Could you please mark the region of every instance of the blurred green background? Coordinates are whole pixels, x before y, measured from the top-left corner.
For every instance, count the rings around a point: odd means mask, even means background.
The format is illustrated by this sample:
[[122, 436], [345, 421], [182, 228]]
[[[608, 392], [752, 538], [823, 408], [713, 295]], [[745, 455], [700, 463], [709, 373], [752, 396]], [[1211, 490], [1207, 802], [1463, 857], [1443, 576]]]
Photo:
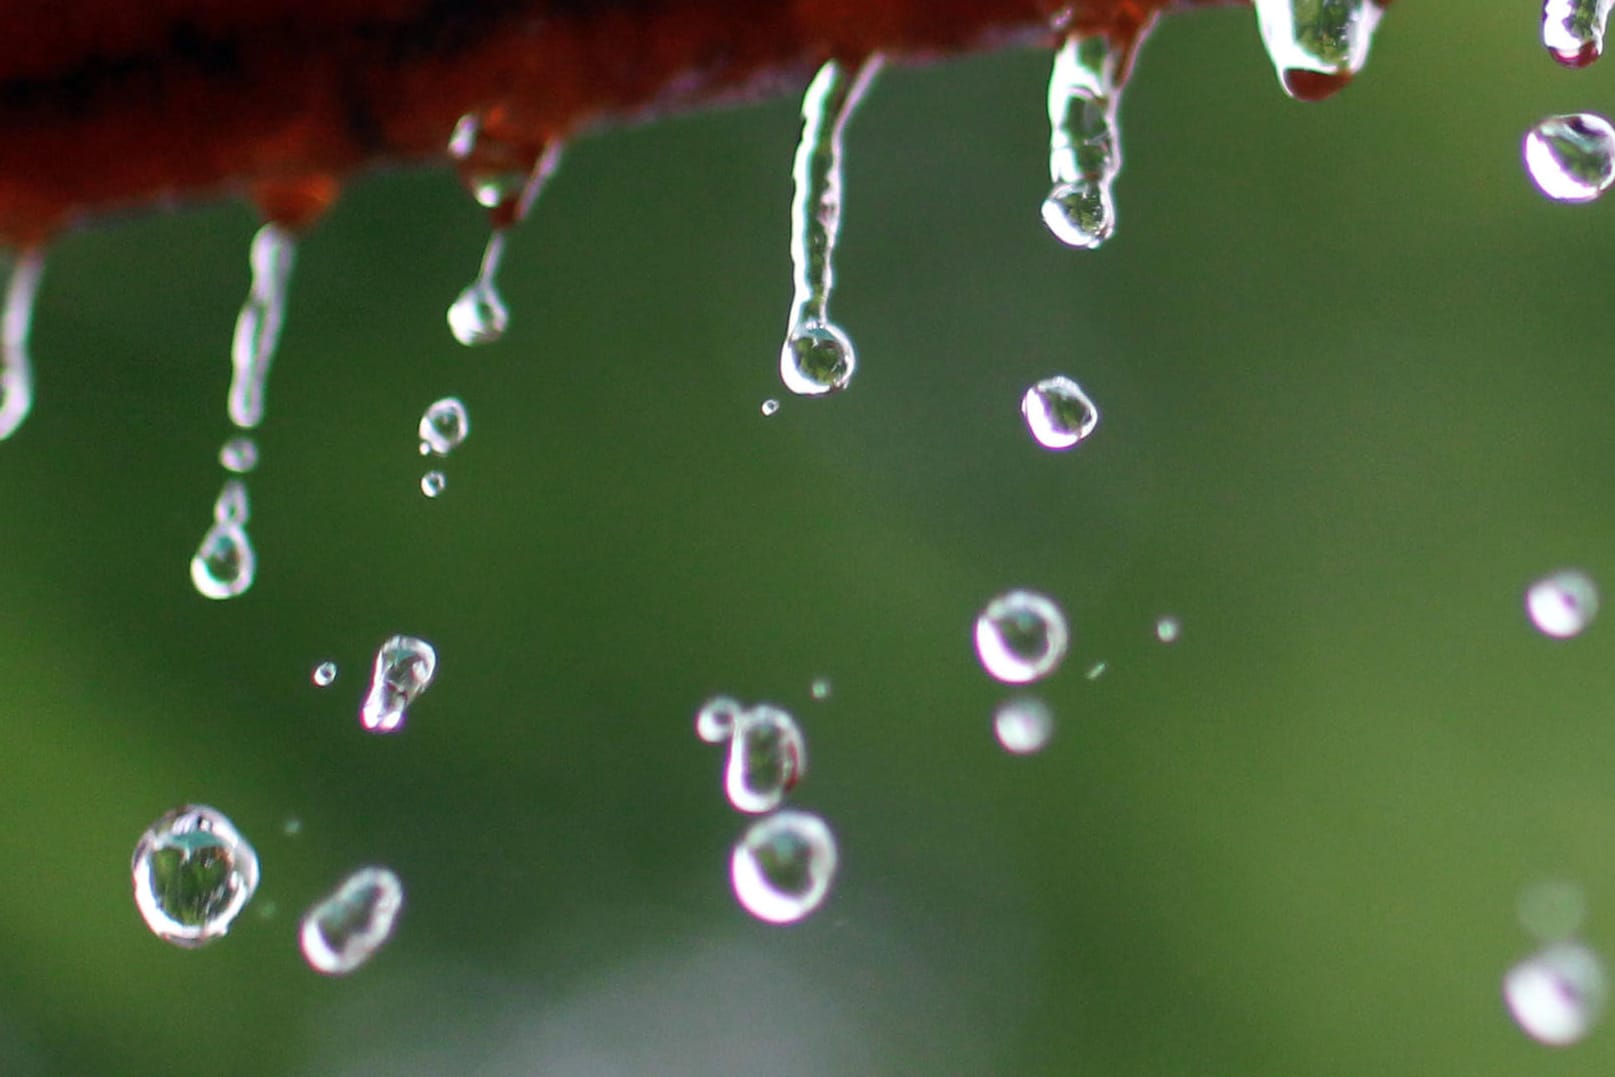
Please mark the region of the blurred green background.
[[[220, 484], [230, 330], [247, 282], [248, 210], [220, 205], [111, 225], [65, 239], [52, 254], [36, 322], [36, 413], [0, 453], [1, 964], [0, 1069], [9, 1074], [1596, 1074], [1615, 1065], [1611, 1028], [1562, 1053], [1535, 1046], [1505, 1016], [1498, 980], [1532, 945], [1514, 917], [1519, 889], [1546, 876], [1586, 885], [1593, 945], [1615, 949], [1615, 628], [1556, 643], [1529, 628], [1520, 595], [1535, 575], [1574, 564], [1615, 586], [1615, 384], [1604, 289], [1615, 245], [1609, 206], [1559, 207], [1536, 196], [1517, 163], [1520, 134], [1549, 112], [1615, 108], [1615, 64], [1560, 71], [1537, 44], [1536, 5], [1419, 0], [1394, 6], [1360, 83], [1321, 107], [1283, 98], [1246, 9], [1169, 18], [1144, 51], [1125, 101], [1119, 234], [1102, 252], [1068, 252], [1044, 233], [1047, 56], [1021, 51], [884, 74], [851, 128], [837, 316], [857, 341], [862, 366], [849, 392], [764, 416], [789, 297], [787, 204], [797, 114], [790, 100], [601, 134], [576, 144], [506, 262], [509, 338], [475, 353], [449, 339], [442, 312], [476, 267], [481, 216], [442, 170], [366, 178], [303, 246], [251, 487], [260, 576], [244, 598], [215, 604], [194, 593], [186, 570]], [[843, 868], [827, 906], [789, 929], [753, 922], [729, 893], [727, 850], [745, 823], [721, 796], [721, 753], [693, 737], [693, 711], [716, 691], [787, 705], [806, 728], [812, 768], [794, 798], [837, 829]], [[186, 800], [218, 805], [258, 847], [264, 883], [228, 940], [188, 953], [152, 938], [129, 900], [128, 854], [146, 824]], [[1008, 757], [990, 735], [997, 687], [973, 659], [969, 625], [989, 596], [1014, 585], [1047, 591], [1072, 619], [1074, 653], [1041, 691], [1060, 723], [1043, 755]], [[350, 980], [316, 977], [296, 951], [297, 916], [352, 868], [377, 861], [401, 874], [409, 899], [393, 944]], [[354, 719], [375, 646], [397, 631], [434, 641], [441, 672], [401, 736], [366, 736]], [[1067, 455], [1033, 445], [1016, 410], [1024, 386], [1053, 372], [1074, 375], [1103, 409], [1097, 435]], [[429, 401], [462, 396], [474, 425], [437, 502], [421, 497], [414, 426]], [[323, 692], [307, 676], [325, 657], [343, 670]], [[1171, 647], [1152, 635], [1165, 612], [1185, 626]]]

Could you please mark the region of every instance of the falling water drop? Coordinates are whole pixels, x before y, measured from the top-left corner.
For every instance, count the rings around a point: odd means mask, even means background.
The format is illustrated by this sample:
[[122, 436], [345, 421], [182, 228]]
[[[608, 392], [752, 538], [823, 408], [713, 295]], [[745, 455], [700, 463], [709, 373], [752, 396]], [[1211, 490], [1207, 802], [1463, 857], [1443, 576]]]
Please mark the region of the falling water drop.
[[422, 475], [420, 482], [420, 488], [423, 495], [430, 499], [434, 499], [440, 496], [446, 488], [447, 480], [445, 473], [440, 470], [431, 470]]
[[378, 733], [391, 733], [401, 728], [407, 718], [407, 708], [426, 691], [435, 677], [437, 658], [435, 650], [429, 643], [414, 637], [397, 635], [383, 643], [376, 654], [369, 690], [360, 712], [360, 722], [367, 731]]
[[1073, 447], [1092, 433], [1100, 419], [1097, 407], [1073, 379], [1063, 376], [1056, 376], [1038, 382], [1026, 391], [1021, 401], [1021, 410], [1032, 436], [1043, 447], [1054, 450], [1063, 450]]
[[1108, 663], [1104, 661], [1100, 661], [1093, 664], [1085, 673], [1085, 679], [1091, 682], [1097, 681], [1104, 675], [1108, 668]]
[[216, 523], [224, 524], [245, 525], [250, 520], [250, 506], [246, 486], [241, 479], [230, 479], [225, 482], [215, 503], [213, 512]]
[[1155, 626], [1155, 635], [1160, 642], [1169, 644], [1175, 642], [1180, 638], [1182, 630], [1181, 622], [1175, 615], [1163, 615], [1157, 619]]
[[1048, 86], [1048, 110], [1051, 128], [1049, 171], [1053, 186], [1042, 206], [1042, 218], [1053, 235], [1068, 246], [1085, 249], [1099, 248], [1112, 234], [1115, 226], [1113, 184], [1123, 164], [1117, 113], [1121, 87], [1125, 81], [1130, 57], [1144, 30], [1124, 46], [1109, 35], [1069, 35], [1056, 55]]
[[1615, 0], [1544, 0], [1542, 19], [1542, 43], [1554, 60], [1566, 67], [1579, 68], [1590, 64], [1601, 56], [1607, 23]]
[[132, 878], [135, 903], [146, 924], [159, 938], [185, 948], [196, 948], [223, 936], [254, 893], [260, 879], [257, 853], [220, 811], [204, 805], [188, 805], [166, 812], [143, 833], [135, 847], [132, 860]]
[[696, 716], [695, 726], [698, 737], [709, 743], [719, 743], [729, 740], [732, 735], [736, 718], [745, 708], [737, 700], [727, 696], [716, 696], [703, 703]]
[[856, 370], [856, 355], [849, 337], [830, 320], [829, 305], [834, 283], [834, 254], [841, 218], [843, 134], [848, 121], [882, 64], [879, 55], [866, 59], [855, 72], [836, 59], [828, 60], [819, 70], [805, 93], [801, 106], [802, 128], [793, 166], [794, 192], [791, 211], [792, 225], [793, 300], [779, 363], [781, 379], [787, 388], [799, 395], [821, 395], [845, 389]]
[[813, 679], [810, 685], [810, 696], [817, 701], [822, 701], [828, 699], [832, 693], [833, 685], [828, 677], [818, 677]]
[[753, 823], [735, 845], [731, 858], [731, 880], [738, 901], [750, 914], [766, 922], [780, 924], [797, 922], [814, 912], [827, 896], [837, 868], [838, 856], [834, 835], [819, 817], [802, 811], [782, 810]]
[[228, 397], [229, 418], [239, 427], [249, 430], [259, 425], [263, 418], [265, 385], [284, 322], [287, 287], [295, 258], [296, 242], [294, 234], [283, 226], [272, 221], [261, 226], [252, 240], [249, 259], [252, 275], [249, 293], [238, 315], [232, 343], [233, 374]]
[[258, 462], [258, 450], [255, 441], [251, 437], [241, 436], [226, 441], [220, 450], [219, 456], [220, 464], [227, 470], [236, 474], [246, 474], [254, 470]]
[[779, 411], [780, 405], [779, 400], [772, 398], [768, 398], [763, 401], [760, 407], [761, 414], [766, 417], [770, 417], [774, 415]]
[[466, 346], [477, 346], [496, 342], [502, 337], [508, 325], [508, 310], [497, 290], [496, 277], [499, 263], [502, 257], [506, 238], [506, 231], [496, 230], [490, 237], [486, 246], [477, 278], [463, 290], [448, 310], [447, 318], [452, 334], [459, 343]]
[[1384, 11], [1375, 0], [1254, 0], [1262, 40], [1286, 93], [1297, 100], [1320, 101], [1343, 89], [1366, 64], [1374, 32]]
[[731, 805], [741, 812], [758, 814], [774, 810], [805, 774], [807, 762], [805, 740], [793, 717], [782, 709], [766, 703], [733, 713], [725, 778], [725, 790]]
[[1587, 628], [1597, 615], [1600, 601], [1597, 585], [1587, 574], [1577, 570], [1564, 570], [1535, 581], [1526, 591], [1525, 604], [1529, 619], [1540, 632], [1554, 638], [1565, 639], [1577, 636]]
[[301, 951], [311, 968], [325, 975], [347, 975], [365, 964], [390, 938], [403, 903], [403, 887], [397, 875], [385, 867], [367, 867], [354, 872], [333, 892], [314, 905], [304, 916], [300, 932]]
[[1609, 994], [1608, 976], [1601, 958], [1587, 947], [1576, 942], [1558, 942], [1548, 945], [1512, 967], [1503, 978], [1504, 1002], [1520, 1029], [1540, 1043], [1554, 1047], [1570, 1046], [1582, 1040], [1600, 1020]]
[[1046, 746], [1053, 733], [1053, 717], [1049, 707], [1039, 699], [1022, 697], [1005, 701], [995, 709], [993, 725], [996, 738], [1006, 751], [1016, 755], [1035, 754]]
[[1065, 655], [1069, 642], [1069, 632], [1065, 618], [1059, 607], [1046, 596], [1027, 590], [1014, 590], [995, 597], [978, 616], [975, 625], [975, 644], [982, 665], [993, 678], [1006, 683], [1027, 683], [1041, 679], [1055, 670]]
[[19, 254], [11, 268], [0, 313], [0, 440], [5, 440], [15, 433], [30, 412], [33, 399], [33, 376], [28, 344], [35, 301], [44, 266], [44, 255], [40, 248], [31, 248]]
[[1590, 113], [1549, 116], [1531, 129], [1524, 138], [1523, 156], [1528, 174], [1542, 193], [1551, 199], [1563, 202], [1587, 202], [1597, 198], [1615, 182], [1615, 129], [1603, 117]]
[[323, 688], [331, 685], [337, 678], [339, 671], [337, 663], [328, 659], [319, 663], [311, 673], [311, 681], [317, 687]]
[[469, 432], [469, 418], [465, 406], [458, 398], [448, 397], [439, 400], [430, 405], [421, 418], [418, 429], [423, 454], [447, 455], [462, 444]]
[[240, 479], [231, 479], [225, 483], [214, 506], [214, 522], [204, 536], [191, 561], [190, 569], [193, 583], [198, 592], [207, 598], [221, 600], [236, 597], [250, 588], [255, 579], [256, 556], [245, 528], [249, 515], [249, 505], [245, 486]]

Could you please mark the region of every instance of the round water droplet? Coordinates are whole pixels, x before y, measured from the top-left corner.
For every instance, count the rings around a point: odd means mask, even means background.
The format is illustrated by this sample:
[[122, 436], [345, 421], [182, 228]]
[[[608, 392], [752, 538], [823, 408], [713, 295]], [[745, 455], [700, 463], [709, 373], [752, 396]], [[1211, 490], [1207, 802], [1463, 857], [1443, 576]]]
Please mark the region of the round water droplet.
[[746, 709], [737, 700], [726, 696], [716, 696], [703, 703], [697, 714], [695, 724], [698, 737], [709, 743], [720, 743], [729, 740], [732, 735], [736, 717]]
[[420, 488], [423, 495], [430, 499], [435, 499], [443, 493], [447, 484], [446, 476], [441, 470], [433, 470], [425, 473], [420, 480]]
[[831, 695], [833, 687], [828, 677], [814, 678], [810, 686], [810, 693], [813, 699], [820, 701], [827, 699]]
[[1581, 885], [1560, 878], [1537, 881], [1523, 889], [1518, 900], [1518, 914], [1521, 925], [1526, 932], [1542, 942], [1557, 942], [1569, 939], [1579, 930], [1586, 916], [1586, 897]]
[[311, 673], [311, 681], [317, 687], [326, 687], [332, 684], [336, 680], [339, 671], [338, 666], [334, 661], [327, 660], [319, 663]]
[[133, 895], [138, 909], [150, 930], [165, 941], [187, 948], [196, 948], [223, 936], [250, 899], [260, 880], [257, 854], [222, 813], [205, 805], [188, 805], [165, 813], [144, 832], [135, 846], [132, 862]]
[[1055, 237], [1068, 246], [1081, 249], [1097, 249], [1114, 233], [1115, 223], [1114, 205], [1109, 183], [1080, 180], [1074, 182], [1057, 184], [1042, 204], [1041, 213], [1045, 225]]
[[469, 432], [469, 418], [466, 408], [458, 398], [447, 397], [430, 404], [419, 422], [418, 431], [423, 450], [438, 455], [447, 455], [462, 443]]
[[461, 292], [447, 312], [448, 324], [455, 339], [464, 346], [477, 346], [497, 342], [506, 331], [509, 318], [508, 311], [491, 279], [479, 278]]
[[994, 598], [978, 617], [975, 626], [975, 644], [982, 665], [991, 676], [1005, 683], [1027, 683], [1041, 679], [1055, 670], [1065, 655], [1069, 642], [1069, 632], [1064, 615], [1056, 604], [1044, 595], [1026, 590], [1014, 590]]
[[1538, 630], [1551, 637], [1563, 639], [1577, 636], [1588, 627], [1597, 615], [1600, 600], [1597, 586], [1589, 576], [1577, 570], [1566, 570], [1552, 574], [1533, 583], [1526, 592], [1525, 605], [1529, 618]]
[[1040, 381], [1028, 389], [1022, 398], [1021, 409], [1033, 438], [1046, 449], [1060, 450], [1071, 448], [1090, 435], [1096, 427], [1099, 417], [1098, 408], [1073, 379], [1062, 375]]
[[833, 834], [819, 817], [802, 811], [784, 810], [752, 823], [736, 845], [731, 856], [731, 882], [740, 904], [753, 916], [770, 923], [793, 923], [816, 911], [827, 896], [837, 868], [838, 856]]
[[1589, 113], [1547, 117], [1525, 136], [1523, 151], [1527, 171], [1541, 192], [1551, 199], [1566, 202], [1584, 202], [1594, 200], [1615, 181], [1615, 129], [1602, 117]]
[[1040, 700], [1029, 698], [1019, 698], [1005, 701], [997, 707], [994, 714], [994, 733], [1002, 747], [1010, 753], [1020, 755], [1037, 753], [1046, 746], [1053, 733], [1053, 716], [1047, 705]]
[[375, 659], [371, 683], [360, 713], [361, 724], [368, 732], [391, 733], [401, 728], [407, 717], [407, 708], [426, 691], [435, 677], [437, 658], [435, 650], [429, 643], [414, 637], [399, 635], [389, 639], [379, 648]]
[[255, 441], [249, 437], [242, 436], [230, 439], [221, 447], [219, 458], [221, 465], [231, 473], [244, 474], [253, 471], [258, 464], [258, 451]]
[[1170, 615], [1164, 615], [1157, 619], [1155, 627], [1155, 633], [1158, 640], [1163, 643], [1172, 643], [1180, 639], [1182, 628], [1181, 623], [1177, 617]]
[[303, 918], [300, 934], [301, 950], [308, 964], [316, 971], [326, 975], [347, 975], [365, 964], [390, 938], [403, 903], [403, 887], [396, 874], [384, 867], [366, 867], [349, 876], [338, 889], [311, 908]]
[[1608, 995], [1608, 978], [1601, 958], [1583, 945], [1560, 941], [1544, 948], [1512, 967], [1503, 978], [1503, 996], [1508, 1009], [1521, 1030], [1542, 1044], [1557, 1047], [1573, 1045], [1583, 1039], [1601, 1019]]
[[805, 741], [793, 717], [782, 709], [768, 704], [761, 704], [753, 708], [741, 710], [734, 716], [725, 779], [726, 793], [733, 807], [740, 811], [755, 814], [774, 810], [806, 772]]
[[778, 412], [780, 407], [779, 400], [772, 398], [768, 398], [763, 401], [760, 407], [761, 414], [766, 417], [772, 416]]
[[215, 523], [206, 534], [191, 562], [191, 574], [194, 586], [204, 597], [219, 600], [235, 597], [249, 589], [255, 577], [256, 557], [246, 533], [239, 525], [228, 523]]
[[785, 386], [797, 395], [821, 395], [842, 390], [849, 384], [856, 367], [856, 357], [851, 341], [840, 328], [827, 322], [812, 321], [794, 327], [782, 350], [780, 360], [780, 374]]

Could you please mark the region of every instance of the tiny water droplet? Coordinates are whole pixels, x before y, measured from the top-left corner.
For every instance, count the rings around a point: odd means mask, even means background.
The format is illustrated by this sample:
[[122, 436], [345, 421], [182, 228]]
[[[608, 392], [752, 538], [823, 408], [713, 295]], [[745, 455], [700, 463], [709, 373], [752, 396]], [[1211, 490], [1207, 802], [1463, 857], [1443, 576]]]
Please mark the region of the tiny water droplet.
[[278, 913], [278, 905], [272, 900], [261, 900], [256, 904], [257, 915], [260, 920], [267, 921], [273, 919]]
[[1182, 629], [1181, 623], [1177, 617], [1170, 615], [1164, 615], [1156, 620], [1155, 631], [1156, 637], [1160, 642], [1169, 644], [1174, 642], [1180, 638]]
[[474, 113], [462, 114], [456, 122], [447, 145], [448, 152], [455, 160], [462, 160], [468, 157], [475, 146], [480, 126], [480, 118]]
[[462, 444], [469, 432], [469, 418], [466, 408], [458, 398], [446, 397], [431, 404], [421, 418], [418, 428], [423, 454], [447, 455]]
[[760, 407], [761, 414], [766, 417], [772, 416], [778, 412], [780, 407], [779, 400], [772, 398], [768, 398], [763, 401]]
[[1583, 1039], [1601, 1019], [1608, 997], [1608, 977], [1601, 957], [1583, 945], [1572, 942], [1554, 942], [1513, 966], [1503, 978], [1503, 996], [1508, 1010], [1523, 1032], [1545, 1046], [1560, 1047], [1572, 1045]]
[[1086, 671], [1085, 677], [1089, 682], [1097, 681], [1108, 670], [1108, 663], [1102, 661], [1097, 662]]
[[1581, 886], [1566, 879], [1547, 879], [1535, 882], [1523, 889], [1518, 898], [1518, 914], [1522, 929], [1541, 942], [1560, 942], [1570, 939], [1581, 927], [1586, 915], [1586, 894]]
[[403, 887], [397, 875], [385, 867], [367, 867], [354, 872], [336, 890], [312, 907], [304, 916], [300, 932], [301, 951], [311, 968], [325, 975], [347, 975], [365, 964], [391, 937], [403, 902]]
[[1589, 65], [1601, 56], [1608, 19], [1615, 0], [1544, 0], [1542, 20], [1542, 42], [1552, 58], [1563, 66], [1577, 68]]
[[856, 356], [851, 342], [840, 328], [832, 324], [810, 321], [796, 326], [790, 334], [782, 351], [780, 363], [781, 379], [788, 389], [798, 395], [820, 395], [840, 391], [848, 385], [856, 369]]
[[994, 715], [994, 734], [1003, 748], [1013, 754], [1022, 755], [1039, 753], [1047, 744], [1053, 734], [1053, 716], [1048, 706], [1039, 699], [1023, 697], [1002, 702], [996, 709]]
[[833, 833], [819, 817], [798, 810], [783, 810], [752, 823], [735, 846], [731, 858], [731, 879], [735, 894], [743, 908], [758, 919], [775, 924], [795, 923], [814, 912], [825, 900], [837, 871], [838, 854]]
[[1524, 138], [1523, 155], [1527, 172], [1540, 191], [1550, 199], [1569, 203], [1587, 202], [1597, 198], [1615, 182], [1615, 129], [1603, 117], [1590, 113], [1549, 116], [1531, 129]]
[[719, 743], [729, 740], [732, 735], [736, 717], [745, 709], [737, 700], [727, 696], [716, 696], [703, 703], [696, 716], [695, 726], [698, 735], [704, 742]]
[[817, 677], [810, 684], [810, 694], [814, 700], [821, 701], [828, 699], [832, 692], [832, 682], [827, 677]]
[[446, 476], [441, 470], [432, 470], [424, 474], [420, 481], [420, 490], [428, 499], [435, 499], [443, 493], [447, 484]]
[[736, 810], [753, 814], [768, 812], [777, 807], [805, 774], [807, 765], [805, 740], [793, 717], [782, 709], [766, 703], [733, 713], [725, 778], [725, 790], [731, 804]]
[[33, 370], [28, 345], [36, 297], [44, 266], [44, 255], [40, 248], [33, 248], [19, 254], [11, 267], [0, 312], [0, 441], [14, 435], [31, 410], [33, 399]]
[[132, 880], [135, 903], [148, 928], [161, 939], [183, 948], [197, 948], [223, 936], [252, 896], [260, 880], [257, 853], [222, 813], [206, 805], [188, 805], [166, 812], [142, 834], [135, 847], [132, 860]]
[[502, 338], [508, 326], [509, 317], [508, 310], [498, 292], [494, 280], [490, 278], [479, 278], [464, 289], [449, 309], [447, 319], [453, 335], [460, 344], [470, 347], [493, 343]]
[[326, 660], [319, 663], [312, 672], [311, 680], [314, 685], [321, 688], [330, 686], [337, 678], [339, 670], [337, 663], [330, 660]]
[[289, 817], [282, 823], [282, 832], [285, 837], [294, 838], [301, 834], [303, 827], [302, 821], [295, 817]]
[[1598, 613], [1600, 600], [1597, 585], [1588, 575], [1575, 569], [1557, 572], [1536, 581], [1528, 589], [1525, 596], [1525, 605], [1530, 620], [1539, 631], [1550, 637], [1564, 639], [1577, 636], [1590, 625]]
[[1384, 11], [1375, 0], [1254, 0], [1262, 40], [1286, 93], [1297, 100], [1316, 101], [1324, 100], [1348, 85], [1367, 61], [1374, 32]]
[[1100, 419], [1097, 407], [1074, 380], [1065, 376], [1056, 376], [1038, 382], [1026, 391], [1021, 402], [1021, 410], [1032, 436], [1043, 447], [1054, 450], [1063, 450], [1073, 447], [1092, 433]]
[[255, 578], [256, 556], [246, 532], [239, 524], [216, 522], [205, 535], [191, 561], [191, 577], [196, 590], [206, 598], [221, 600], [236, 597], [250, 588]]
[[244, 474], [252, 472], [258, 464], [258, 450], [255, 441], [251, 437], [239, 436], [226, 441], [220, 449], [219, 458], [220, 464], [227, 470], [236, 474]]
[[1076, 249], [1099, 248], [1112, 234], [1116, 223], [1112, 188], [1122, 166], [1118, 107], [1131, 49], [1137, 47], [1138, 39], [1124, 46], [1108, 34], [1090, 35], [1070, 34], [1056, 55], [1048, 85], [1048, 111], [1051, 129], [1049, 167], [1052, 188], [1040, 210], [1045, 224], [1060, 241]]
[[369, 690], [360, 713], [361, 724], [368, 732], [391, 733], [401, 728], [407, 718], [407, 708], [426, 691], [435, 677], [437, 658], [435, 650], [429, 643], [415, 637], [396, 635], [384, 642], [376, 654]]
[[238, 315], [231, 348], [233, 373], [228, 396], [229, 417], [239, 428], [250, 429], [259, 425], [263, 418], [265, 385], [284, 322], [287, 289], [296, 253], [295, 235], [281, 225], [271, 222], [263, 225], [254, 235], [249, 255], [252, 277], [249, 293]]
[[1030, 590], [1014, 590], [995, 597], [976, 619], [974, 636], [977, 652], [984, 669], [994, 678], [1004, 683], [1028, 683], [1041, 679], [1054, 671], [1065, 655], [1069, 642], [1069, 632], [1063, 612], [1050, 598]]

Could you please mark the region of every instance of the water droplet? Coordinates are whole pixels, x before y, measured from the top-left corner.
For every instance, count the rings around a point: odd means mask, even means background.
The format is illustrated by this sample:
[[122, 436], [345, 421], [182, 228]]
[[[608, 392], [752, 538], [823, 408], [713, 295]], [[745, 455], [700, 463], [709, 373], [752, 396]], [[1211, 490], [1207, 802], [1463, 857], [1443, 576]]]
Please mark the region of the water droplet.
[[731, 881], [740, 905], [759, 920], [780, 924], [797, 922], [814, 912], [827, 896], [837, 868], [838, 855], [833, 833], [819, 817], [802, 811], [782, 810], [751, 824], [734, 848], [731, 859]]
[[327, 687], [336, 681], [339, 670], [337, 663], [328, 659], [319, 663], [312, 672], [311, 681], [317, 687]]
[[1543, 45], [1555, 61], [1567, 67], [1580, 68], [1593, 62], [1601, 55], [1606, 27], [1614, 0], [1545, 0], [1543, 5], [1542, 28]]
[[44, 266], [43, 250], [32, 248], [18, 255], [10, 271], [0, 315], [0, 440], [5, 440], [15, 433], [31, 410], [33, 398], [33, 374], [28, 345], [35, 301]]
[[225, 935], [253, 894], [259, 882], [258, 855], [223, 814], [205, 805], [189, 805], [166, 812], [140, 836], [131, 859], [134, 900], [149, 929], [161, 939], [185, 948], [196, 948]]
[[[256, 556], [247, 534], [240, 522], [217, 518], [206, 533], [191, 561], [191, 577], [196, 590], [206, 598], [221, 600], [236, 597], [250, 588], [255, 578]], [[235, 508], [222, 497], [215, 507], [216, 517], [238, 509], [244, 510], [244, 498]]]
[[480, 126], [480, 118], [474, 113], [468, 113], [461, 116], [456, 122], [447, 145], [448, 152], [455, 160], [462, 160], [468, 157], [474, 148]]
[[872, 55], [855, 72], [836, 59], [825, 62], [804, 94], [801, 110], [802, 128], [793, 166], [794, 192], [791, 211], [792, 226], [793, 300], [779, 363], [781, 379], [789, 390], [800, 395], [821, 395], [845, 389], [856, 370], [856, 357], [850, 338], [831, 320], [828, 308], [834, 284], [834, 250], [840, 230], [843, 140], [846, 124], [881, 66], [880, 58]]
[[368, 693], [360, 713], [360, 722], [366, 730], [378, 733], [391, 733], [401, 728], [407, 718], [407, 708], [426, 691], [435, 677], [437, 658], [435, 650], [429, 643], [414, 637], [398, 635], [388, 639], [377, 651]]
[[246, 486], [241, 479], [230, 479], [225, 482], [215, 503], [213, 511], [215, 521], [224, 524], [245, 525], [250, 519], [250, 506]]
[[1046, 449], [1063, 450], [1074, 446], [1091, 434], [1099, 421], [1099, 410], [1077, 383], [1069, 377], [1055, 376], [1038, 382], [1027, 390], [1021, 401], [1021, 410], [1033, 438]]
[[1065, 617], [1057, 605], [1044, 595], [1026, 590], [1013, 590], [994, 598], [977, 618], [975, 625], [975, 644], [982, 665], [993, 678], [1006, 683], [1027, 683], [1041, 679], [1055, 670], [1065, 655], [1069, 642], [1069, 633]]
[[453, 335], [460, 344], [470, 347], [493, 343], [501, 339], [508, 325], [509, 315], [492, 276], [481, 276], [465, 288], [448, 310], [447, 319]]
[[725, 779], [726, 793], [732, 806], [739, 811], [756, 814], [774, 810], [805, 774], [807, 766], [805, 740], [793, 717], [782, 709], [767, 703], [748, 709], [743, 708], [733, 714]]
[[994, 732], [999, 742], [1006, 751], [1019, 755], [1038, 753], [1046, 746], [1053, 733], [1053, 716], [1047, 705], [1040, 700], [1024, 697], [1009, 700], [999, 705], [994, 712]]
[[441, 470], [433, 470], [425, 473], [420, 480], [420, 490], [427, 498], [434, 499], [443, 494], [447, 483], [446, 476]]
[[259, 425], [263, 418], [265, 385], [284, 322], [287, 287], [295, 258], [296, 244], [294, 233], [271, 221], [260, 227], [252, 241], [249, 258], [252, 274], [249, 293], [238, 315], [232, 343], [233, 374], [228, 397], [230, 419], [241, 428], [250, 429]]
[[699, 738], [709, 743], [719, 743], [729, 740], [732, 735], [736, 717], [746, 709], [736, 700], [727, 696], [716, 696], [703, 703], [696, 716], [695, 726]]
[[766, 417], [772, 416], [778, 412], [780, 407], [779, 400], [772, 398], [768, 398], [763, 401], [760, 407], [761, 414]]
[[1074, 248], [1090, 249], [1100, 247], [1114, 232], [1115, 216], [1112, 188], [1122, 164], [1117, 108], [1131, 52], [1138, 40], [1123, 46], [1107, 34], [1089, 35], [1068, 34], [1054, 61], [1048, 88], [1048, 110], [1051, 129], [1049, 169], [1053, 186], [1040, 211], [1046, 226], [1062, 242]]
[[458, 398], [446, 397], [431, 404], [421, 418], [418, 429], [423, 454], [447, 455], [460, 445], [469, 433], [469, 418], [466, 408]]
[[1580, 928], [1586, 916], [1586, 897], [1581, 885], [1560, 878], [1537, 881], [1523, 889], [1518, 900], [1518, 914], [1521, 925], [1527, 933], [1542, 942], [1558, 942], [1570, 939]]
[[1324, 100], [1346, 86], [1366, 63], [1375, 30], [1384, 11], [1374, 0], [1254, 0], [1261, 36], [1285, 92], [1293, 98], [1308, 101]]
[[403, 903], [403, 887], [397, 875], [385, 867], [367, 867], [354, 872], [332, 893], [313, 906], [303, 917], [300, 935], [301, 952], [312, 969], [326, 975], [347, 975], [365, 964], [390, 938]]
[[1180, 638], [1182, 629], [1181, 623], [1177, 617], [1170, 615], [1164, 615], [1157, 619], [1155, 629], [1156, 637], [1160, 642], [1169, 644], [1174, 642]]
[[1108, 670], [1108, 663], [1102, 661], [1097, 662], [1086, 671], [1085, 677], [1089, 682], [1097, 681]]
[[1579, 943], [1559, 942], [1545, 947], [1508, 970], [1503, 980], [1503, 996], [1508, 1009], [1522, 1031], [1545, 1046], [1567, 1047], [1582, 1040], [1600, 1020], [1608, 997], [1608, 978], [1600, 956]]
[[831, 695], [833, 686], [828, 677], [817, 677], [810, 684], [810, 694], [814, 700], [823, 701]]
[[1538, 630], [1551, 637], [1563, 639], [1577, 636], [1589, 626], [1596, 616], [1599, 608], [1599, 591], [1593, 580], [1584, 573], [1576, 570], [1567, 570], [1554, 573], [1533, 583], [1526, 592], [1525, 605], [1529, 618]]
[[1615, 129], [1602, 117], [1591, 112], [1547, 117], [1528, 132], [1523, 143], [1523, 157], [1528, 174], [1543, 194], [1556, 201], [1576, 203], [1597, 199], [1615, 180]]
[[255, 442], [251, 437], [240, 436], [226, 441], [220, 450], [219, 458], [221, 466], [232, 473], [241, 474], [249, 473], [255, 469], [258, 463], [258, 450]]

